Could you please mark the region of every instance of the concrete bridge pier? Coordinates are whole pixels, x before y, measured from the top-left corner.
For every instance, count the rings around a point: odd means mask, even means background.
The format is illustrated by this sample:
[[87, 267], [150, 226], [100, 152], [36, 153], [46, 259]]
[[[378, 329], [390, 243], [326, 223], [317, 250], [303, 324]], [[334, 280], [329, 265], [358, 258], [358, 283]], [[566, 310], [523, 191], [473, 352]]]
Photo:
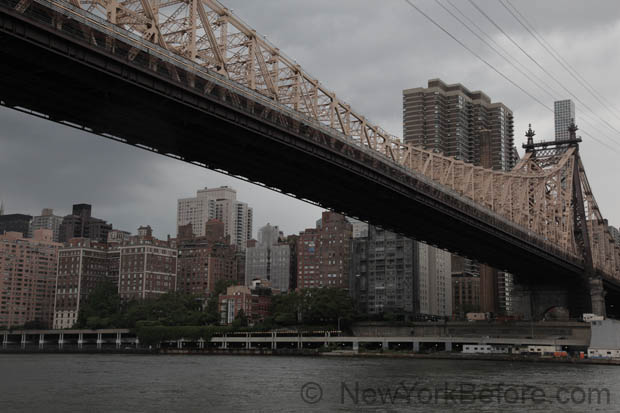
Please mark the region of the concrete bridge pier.
[[274, 332], [272, 332], [272, 336], [271, 347], [272, 350], [276, 350], [277, 348], [276, 333]]
[[352, 342], [352, 350], [355, 352], [359, 352], [359, 342], [357, 340]]
[[604, 290], [602, 278], [598, 277], [592, 277], [589, 279], [590, 297], [591, 305], [592, 309], [592, 313], [603, 316], [607, 316], [606, 311], [606, 291]]
[[118, 332], [116, 338], [116, 348], [119, 349], [121, 348], [122, 342], [121, 334], [122, 333]]
[[59, 349], [62, 349], [64, 345], [64, 334], [62, 331], [59, 335], [58, 344]]
[[513, 311], [517, 314], [522, 315], [525, 320], [540, 320], [544, 318], [546, 312], [553, 308], [565, 308], [568, 312], [569, 302], [568, 291], [556, 287], [534, 286], [515, 286], [513, 292]]
[[606, 295], [601, 277], [584, 277], [580, 279], [565, 277], [555, 281], [544, 284], [533, 281], [514, 284], [513, 291], [513, 314], [522, 316], [527, 320], [540, 320], [546, 317], [558, 319], [566, 318], [577, 319], [581, 318], [583, 313], [592, 313], [605, 316], [606, 312], [605, 297]]
[[39, 336], [39, 349], [42, 349], [44, 347], [45, 341], [45, 334], [41, 333]]
[[24, 349], [26, 345], [27, 339], [26, 334], [24, 333], [22, 333], [21, 338], [21, 348]]
[[418, 353], [420, 350], [420, 342], [416, 341], [414, 341], [413, 344], [413, 352]]
[[8, 332], [5, 332], [3, 335], [3, 339], [2, 344], [3, 348], [6, 348], [8, 345]]
[[445, 350], [446, 352], [450, 352], [453, 351], [453, 343], [451, 342], [446, 342], [445, 345]]
[[84, 340], [83, 335], [83, 333], [79, 333], [78, 338], [78, 348], [81, 349], [82, 349]]
[[557, 285], [514, 284], [512, 297], [513, 301], [513, 314], [521, 316], [526, 320], [539, 320], [543, 319], [548, 311], [554, 308], [564, 310], [565, 318], [569, 318], [569, 308], [572, 300], [569, 293], [568, 288]]
[[98, 333], [97, 336], [97, 340], [96, 342], [98, 351], [99, 350], [101, 350], [103, 341], [102, 338], [102, 333]]

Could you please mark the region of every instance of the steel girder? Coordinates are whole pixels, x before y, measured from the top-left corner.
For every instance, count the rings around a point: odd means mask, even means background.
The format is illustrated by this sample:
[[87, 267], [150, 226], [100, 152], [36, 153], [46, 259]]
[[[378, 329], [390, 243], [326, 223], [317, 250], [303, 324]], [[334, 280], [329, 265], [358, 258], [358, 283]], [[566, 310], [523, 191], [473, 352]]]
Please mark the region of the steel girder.
[[[406, 145], [398, 138], [389, 134], [345, 103], [302, 68], [216, 0], [125, 0], [50, 0], [52, 5], [65, 9], [78, 8], [89, 12], [141, 38], [179, 56], [192, 61], [207, 70], [213, 71], [337, 132], [351, 144], [377, 152], [388, 160], [424, 177], [523, 228], [530, 234], [565, 252], [569, 256], [583, 259], [586, 250], [591, 250], [593, 269], [620, 280], [620, 249], [613, 239], [592, 194], [577, 147], [567, 147], [529, 152], [511, 172], [503, 172], [486, 169], [419, 148]], [[14, 9], [23, 13], [35, 0], [18, 0]], [[84, 36], [94, 43], [99, 40], [83, 25]], [[176, 76], [175, 61], [163, 68]], [[575, 214], [576, 210], [583, 211], [584, 226]], [[106, 47], [114, 49], [115, 43], [106, 38]], [[587, 227], [586, 235], [576, 225]], [[588, 242], [591, 248], [585, 248], [582, 242]], [[577, 207], [576, 202], [584, 202], [582, 207]], [[64, 21], [53, 22], [60, 27]], [[131, 55], [138, 56], [137, 48]], [[582, 192], [577, 201], [576, 192]]]

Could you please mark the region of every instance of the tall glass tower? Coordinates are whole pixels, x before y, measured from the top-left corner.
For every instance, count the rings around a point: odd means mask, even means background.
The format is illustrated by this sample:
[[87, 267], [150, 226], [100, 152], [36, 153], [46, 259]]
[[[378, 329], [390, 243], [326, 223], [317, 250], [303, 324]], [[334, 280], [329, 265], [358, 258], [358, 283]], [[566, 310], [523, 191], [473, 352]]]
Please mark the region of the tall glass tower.
[[555, 101], [554, 104], [555, 126], [555, 140], [566, 140], [570, 139], [569, 125], [575, 121], [575, 106], [572, 100], [566, 99], [568, 100]]

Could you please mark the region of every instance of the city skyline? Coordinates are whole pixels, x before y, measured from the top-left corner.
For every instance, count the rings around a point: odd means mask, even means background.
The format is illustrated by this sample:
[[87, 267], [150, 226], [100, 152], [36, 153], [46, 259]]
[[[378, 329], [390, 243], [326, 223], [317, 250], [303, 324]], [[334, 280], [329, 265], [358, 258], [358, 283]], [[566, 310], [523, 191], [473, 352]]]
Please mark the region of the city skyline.
[[[553, 112], [545, 113], [538, 105], [472, 57], [455, 43], [406, 6], [378, 10], [370, 3], [353, 8], [353, 3], [329, 4], [330, 15], [326, 15], [327, 1], [308, 4], [263, 2], [259, 5], [233, 0], [225, 3], [281, 47], [282, 51], [293, 57], [355, 107], [396, 135], [401, 135], [401, 109], [402, 89], [426, 86], [427, 79], [439, 77], [449, 83], [464, 83], [473, 90], [479, 89], [513, 109], [515, 120], [515, 143], [520, 153], [525, 129], [530, 122], [537, 133], [536, 139], [553, 139]], [[19, 178], [5, 183], [0, 189], [0, 198], [5, 204], [5, 213], [25, 212], [34, 215], [45, 207], [53, 208], [59, 215], [69, 213], [67, 202], [86, 202], [95, 205], [95, 213], [121, 229], [132, 230], [132, 226], [152, 224], [158, 237], [175, 234], [174, 201], [199, 188], [226, 185], [234, 186], [248, 203], [254, 205], [256, 226], [275, 221], [286, 233], [295, 233], [310, 225], [321, 209], [220, 174], [110, 141], [2, 108], [0, 112], [0, 122], [5, 126], [0, 133], [0, 176], [12, 176], [19, 170]], [[618, 11], [613, 2], [601, 3], [587, 9], [575, 2], [566, 2], [565, 7], [545, 9], [533, 2], [526, 2], [518, 5], [542, 33], [597, 90], [608, 92], [616, 82], [612, 69], [620, 64], [610, 51], [619, 35]], [[585, 136], [581, 152], [601, 208], [612, 225], [620, 226], [620, 193], [603, 190], [613, 183], [616, 154]], [[489, 13], [528, 50], [535, 50], [536, 58], [545, 63], [572, 89], [578, 89], [515, 21], [498, 5], [489, 5]], [[371, 19], [375, 21], [416, 21], [398, 36], [385, 24], [386, 32], [369, 40], [353, 22]], [[502, 70], [514, 74], [492, 52], [454, 22], [450, 27]], [[320, 21], [318, 27], [308, 24], [299, 32], [296, 25], [274, 23], [269, 14], [260, 12], [267, 9], [279, 10], [281, 15], [304, 21]], [[473, 17], [506, 48], [511, 47], [507, 40], [470, 7], [462, 6], [464, 12]], [[388, 53], [391, 58], [387, 78], [384, 59], [370, 58], [361, 53], [359, 39], [368, 39], [364, 47]], [[421, 8], [445, 24], [452, 18], [431, 2], [421, 2]], [[603, 117], [613, 123], [615, 119], [583, 91], [578, 94]], [[333, 42], [315, 32], [326, 27], [341, 41]], [[609, 70], [593, 75], [598, 65], [591, 62], [604, 62]], [[423, 43], [411, 41], [428, 33], [434, 35]], [[586, 112], [579, 102], [575, 102], [581, 120]], [[597, 136], [589, 126], [579, 121], [577, 125]], [[617, 107], [618, 97], [606, 95]], [[523, 55], [520, 61], [536, 69]], [[516, 74], [515, 79], [535, 90]], [[309, 37], [314, 38], [312, 47], [306, 47]], [[560, 99], [571, 98], [564, 93], [554, 97]], [[349, 76], [352, 67], [356, 67], [356, 76]], [[323, 60], [332, 61], [332, 65], [320, 65]], [[354, 13], [350, 19], [343, 18], [346, 13]], [[346, 35], [353, 30], [358, 36]], [[551, 97], [544, 100], [552, 106]], [[596, 124], [601, 131], [606, 125]], [[599, 47], [589, 47], [594, 41]], [[36, 165], [26, 169], [22, 165]]]

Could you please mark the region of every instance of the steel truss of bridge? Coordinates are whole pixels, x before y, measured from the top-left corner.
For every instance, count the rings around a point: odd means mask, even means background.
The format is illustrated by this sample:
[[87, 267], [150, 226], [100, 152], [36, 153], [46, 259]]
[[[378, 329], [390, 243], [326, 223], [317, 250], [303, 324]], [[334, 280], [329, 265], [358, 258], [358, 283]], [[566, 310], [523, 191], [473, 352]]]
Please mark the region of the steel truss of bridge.
[[582, 307], [594, 307], [604, 313], [602, 285], [613, 294], [620, 293], [620, 248], [614, 243], [588, 183], [576, 142], [536, 144], [530, 140], [525, 156], [511, 173], [489, 170], [404, 144], [359, 114], [216, 1], [88, 0], [0, 0], [0, 102], [5, 106], [244, 179], [349, 215], [514, 273], [522, 281], [538, 285], [563, 285], [587, 301]]

